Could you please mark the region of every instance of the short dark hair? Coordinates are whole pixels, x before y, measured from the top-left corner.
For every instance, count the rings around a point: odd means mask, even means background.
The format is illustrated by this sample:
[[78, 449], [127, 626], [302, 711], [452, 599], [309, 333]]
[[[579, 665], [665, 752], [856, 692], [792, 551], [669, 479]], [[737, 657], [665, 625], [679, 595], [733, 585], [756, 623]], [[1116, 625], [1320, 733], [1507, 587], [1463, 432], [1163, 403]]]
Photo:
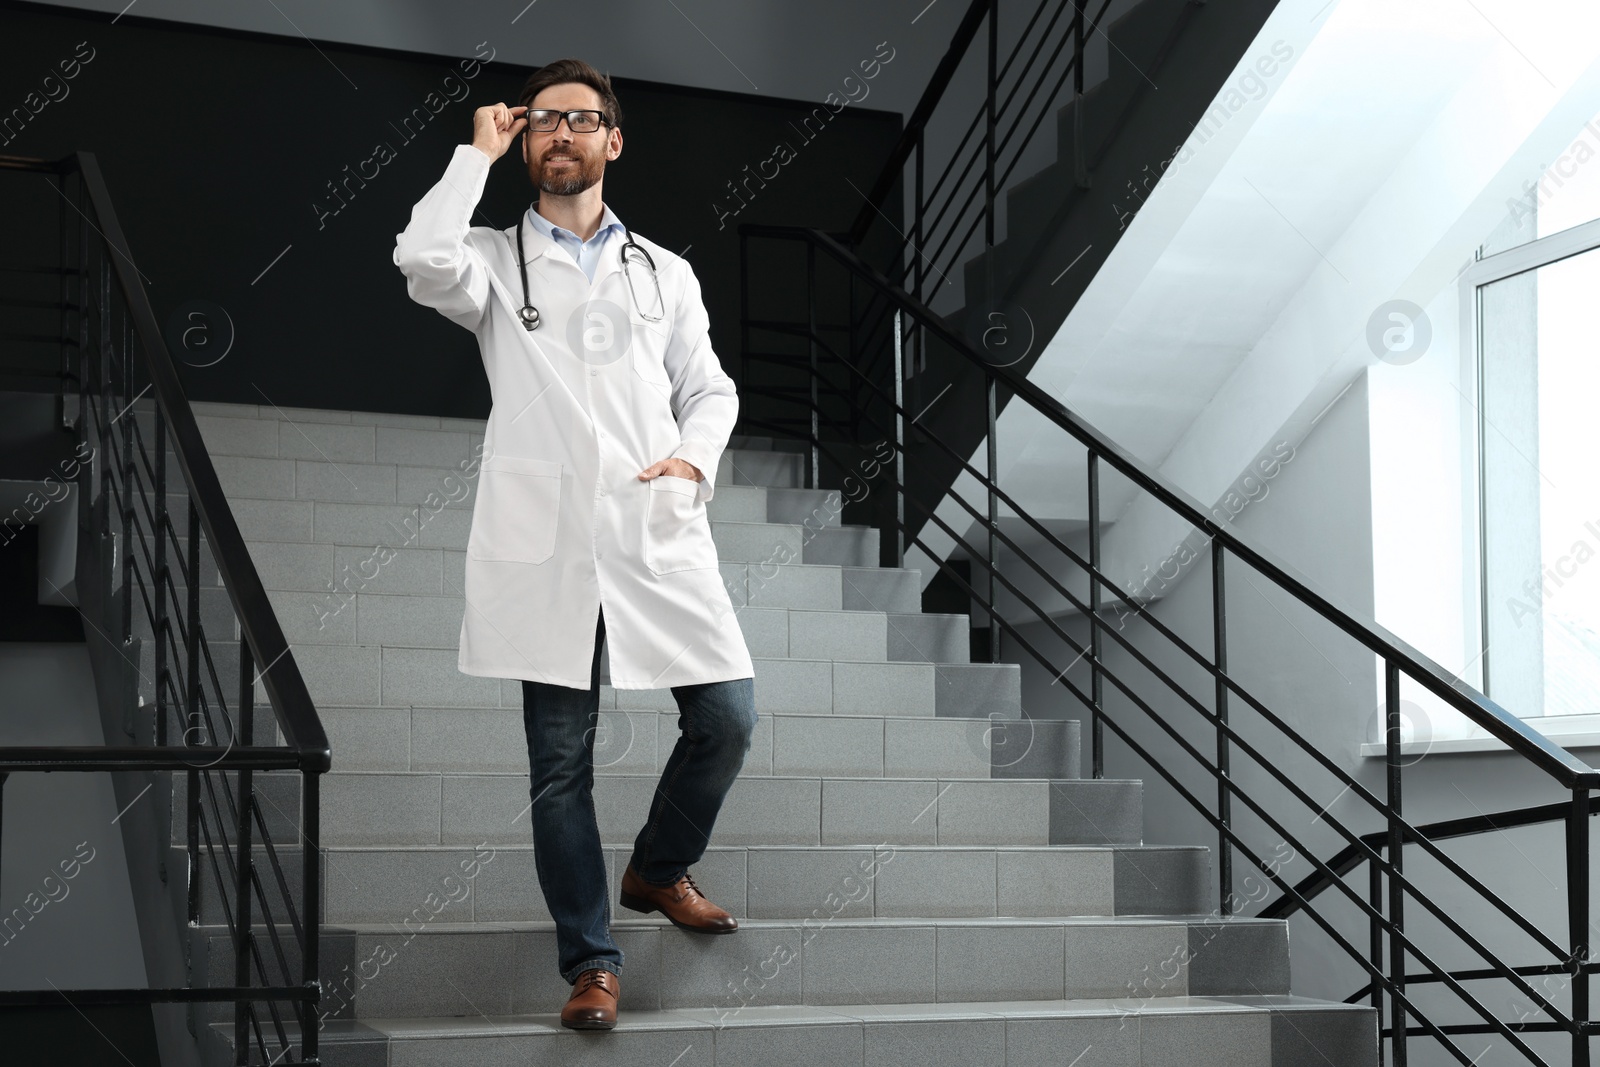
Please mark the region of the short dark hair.
[[608, 122], [615, 128], [620, 128], [622, 121], [620, 106], [608, 76], [580, 59], [568, 58], [552, 62], [534, 71], [527, 80], [519, 98], [519, 106], [529, 106], [539, 93], [550, 86], [567, 83], [576, 83], [586, 85], [595, 90], [600, 98], [602, 110]]

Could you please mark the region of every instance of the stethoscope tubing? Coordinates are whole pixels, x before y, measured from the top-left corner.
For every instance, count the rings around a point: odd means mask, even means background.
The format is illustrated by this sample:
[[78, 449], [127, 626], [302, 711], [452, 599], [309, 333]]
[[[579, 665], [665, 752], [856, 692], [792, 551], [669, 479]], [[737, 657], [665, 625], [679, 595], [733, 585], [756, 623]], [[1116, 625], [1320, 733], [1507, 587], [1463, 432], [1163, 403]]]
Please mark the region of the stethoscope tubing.
[[[517, 225], [517, 247], [524, 301], [518, 315], [527, 331], [533, 331], [541, 324], [542, 318], [538, 310], [531, 302], [523, 233], [523, 228], [526, 218], [520, 216]], [[636, 242], [630, 230], [623, 225], [625, 239], [620, 250], [620, 259], [623, 270], [626, 274], [631, 249], [641, 255], [648, 266], [657, 290], [657, 300], [661, 304], [661, 294], [657, 269], [650, 253]]]

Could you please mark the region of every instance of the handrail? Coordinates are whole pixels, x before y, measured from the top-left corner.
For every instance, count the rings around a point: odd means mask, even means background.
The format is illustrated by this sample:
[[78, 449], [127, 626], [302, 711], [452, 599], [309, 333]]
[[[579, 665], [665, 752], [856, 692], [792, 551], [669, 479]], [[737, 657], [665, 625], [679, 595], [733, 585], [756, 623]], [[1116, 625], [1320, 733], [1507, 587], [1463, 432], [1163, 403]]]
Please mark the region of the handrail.
[[[186, 892], [188, 926], [221, 923], [233, 954], [231, 984], [208, 984], [190, 972], [188, 987], [161, 983], [135, 990], [12, 990], [0, 995], [0, 1004], [34, 1006], [60, 1003], [233, 1005], [233, 1046], [239, 1062], [279, 1062], [298, 1044], [306, 1064], [318, 1064], [321, 923], [320, 778], [333, 762], [329, 740], [223, 490], [93, 153], [77, 152], [55, 161], [0, 155], [0, 171], [46, 174], [74, 218], [63, 211], [60, 275], [77, 283], [75, 300], [62, 288], [63, 344], [80, 364], [74, 381], [79, 442], [99, 445], [80, 479], [98, 490], [80, 516], [80, 537], [96, 537], [98, 580], [88, 585], [114, 636], [99, 632], [115, 653], [118, 643], [154, 654], [154, 682], [125, 651], [120, 655], [153, 689], [153, 703], [139, 702], [155, 717], [140, 724], [126, 708], [122, 730], [145, 744], [0, 747], [0, 789], [14, 772], [145, 772], [187, 772], [171, 781], [187, 781], [186, 843], [169, 823], [153, 829], [160, 849], [186, 847], [187, 877], [169, 888], [138, 886], [139, 917], [165, 923], [178, 893]], [[298, 771], [301, 811], [293, 847], [301, 854], [299, 909], [256, 793], [255, 771]], [[238, 689], [232, 692], [222, 681], [202, 613], [200, 544], [205, 544], [238, 623]], [[267, 747], [253, 742], [260, 684], [284, 743]], [[169, 718], [182, 715], [184, 742], [192, 732], [219, 742], [218, 712], [232, 729], [226, 743], [170, 743]], [[187, 529], [181, 536], [169, 510], [169, 492], [175, 485], [184, 491]], [[122, 419], [136, 408], [154, 413], [153, 439], [147, 448], [140, 412]], [[279, 1003], [289, 1004], [300, 1033], [291, 1039]], [[292, 931], [299, 958], [293, 967], [283, 942]], [[183, 481], [168, 480], [168, 453], [175, 457]], [[121, 581], [110, 566], [105, 544], [114, 542]], [[134, 632], [134, 604], [149, 631]], [[277, 902], [268, 897], [263, 875], [274, 880]], [[270, 1039], [256, 1004], [270, 1013]], [[135, 729], [153, 724], [153, 740]], [[173, 1030], [165, 1040], [188, 1041]]]
[[972, 0], [947, 48], [879, 174], [867, 194], [866, 201], [848, 230], [849, 239], [852, 244], [859, 243], [870, 227], [878, 209], [899, 177], [899, 172], [915, 147], [933, 111], [937, 106], [985, 17], [997, 0]]
[[[1571, 804], [1558, 802], [1434, 822], [1409, 828], [1403, 833], [1407, 839], [1433, 842], [1561, 821], [1571, 817]], [[1286, 918], [1308, 905], [1310, 901], [1332, 885], [1333, 878], [1319, 872], [1308, 876], [1296, 885], [1293, 897], [1285, 895], [1258, 913], [1264, 918]], [[1350, 874], [1368, 858], [1360, 847], [1351, 843], [1325, 862], [1333, 875]], [[1374, 849], [1381, 847], [1387, 840], [1388, 830], [1360, 835], [1360, 843]], [[1588, 815], [1600, 815], [1600, 797], [1590, 797], [1588, 801]]]
[[1104, 459], [1130, 481], [1286, 590], [1297, 600], [1378, 655], [1404, 667], [1410, 677], [1568, 788], [1600, 788], [1600, 772], [1462, 681], [1457, 676], [1373, 620], [1356, 617], [1315, 590], [1309, 580], [1267, 550], [1255, 547], [1215, 521], [1199, 502], [1073, 414], [1065, 405], [1013, 370], [984, 359], [938, 315], [825, 232], [805, 227], [744, 223], [739, 231], [752, 236], [800, 238], [823, 250], [886, 297], [968, 361], [1004, 384], [1014, 395]]
[[[1103, 729], [1218, 833], [1217, 870], [1223, 917], [1238, 908], [1233, 856], [1251, 864], [1370, 979], [1355, 999], [1370, 995], [1382, 1041], [1394, 1041], [1395, 1062], [1404, 1063], [1409, 1036], [1429, 1036], [1464, 1065], [1472, 1062], [1451, 1034], [1493, 1034], [1532, 1063], [1550, 1063], [1524, 1037], [1539, 1031], [1570, 1036], [1575, 1063], [1587, 1063], [1587, 1041], [1600, 1027], [1590, 1016], [1589, 861], [1596, 772], [1454, 677], [1396, 636], [1317, 593], [1300, 573], [1224, 529], [1189, 498], [1010, 369], [988, 361], [927, 307], [833, 237], [807, 228], [753, 224], [740, 226], [741, 244], [756, 236], [804, 244], [807, 272], [803, 320], [771, 320], [759, 328], [809, 342], [811, 386], [776, 399], [808, 406], [810, 429], [745, 416], [809, 444], [813, 488], [824, 457], [843, 471], [854, 464], [822, 438], [818, 387], [839, 388], [823, 368], [840, 368], [867, 399], [828, 423], [845, 434], [831, 445], [868, 441], [861, 433], [885, 434], [895, 453], [890, 476], [895, 512], [876, 521], [894, 530], [897, 565], [908, 542], [929, 555], [939, 574], [990, 616], [993, 654], [1002, 633], [1087, 708], [1094, 777], [1103, 777]], [[1324, 752], [1247, 688], [1228, 669], [1224, 563], [1230, 553], [1374, 655], [1383, 665], [1388, 762], [1385, 786], [1371, 787]], [[1444, 824], [1412, 825], [1401, 814], [1401, 675], [1416, 681], [1570, 791], [1567, 802]], [[1145, 609], [1147, 599], [1122, 590], [1100, 567], [1099, 472], [1102, 461], [1206, 536], [1211, 559], [1213, 651], [1204, 655]], [[920, 342], [925, 331], [977, 367], [987, 384], [969, 395], [986, 403], [987, 462], [947, 443], [903, 403], [901, 390], [859, 364], [874, 344], [851, 333], [844, 348], [819, 335], [815, 260], [818, 247], [847, 271], [853, 310], [857, 282], [892, 311], [894, 361], [888, 373], [905, 378], [905, 317]], [[1046, 528], [998, 485], [998, 395], [1004, 387], [1019, 395], [1085, 448], [1089, 511], [1087, 559]], [[1431, 833], [1487, 832], [1554, 818], [1566, 822], [1566, 936], [1508, 901], [1433, 841]], [[1266, 727], [1387, 826], [1375, 834], [1329, 812], [1293, 772], [1229, 716], [1230, 699], [1258, 716], [1250, 725]], [[1102, 587], [1215, 680], [1215, 705], [1210, 707], [1103, 618]], [[1512, 965], [1488, 938], [1441, 903], [1426, 879], [1449, 878], [1555, 963]], [[1324, 826], [1341, 837], [1344, 850], [1328, 863], [1260, 792], [1244, 786], [1230, 767], [1235, 755]], [[947, 464], [989, 496], [988, 513], [938, 483], [914, 493], [903, 469], [912, 432], [937, 464]], [[1215, 732], [1215, 749], [1207, 754], [1173, 716], [1127, 683], [1120, 665], [1105, 660], [1103, 637], [1132, 659], [1161, 695], [1198, 714], [1202, 733]], [[1001, 500], [1046, 544], [1087, 575], [1090, 591], [1083, 599], [998, 525]], [[1045, 586], [1083, 614], [1090, 628], [1084, 641], [1074, 636], [999, 567], [999, 542]], [[1000, 585], [1052, 637], [1090, 673], [1090, 685], [1081, 686], [997, 607]], [[1485, 961], [1485, 969], [1454, 968], [1403, 921], [1409, 900], [1441, 935]], [[1548, 1023], [1506, 1018], [1465, 984], [1488, 978], [1502, 981]], [[1435, 983], [1478, 1021], [1462, 1026], [1406, 991], [1408, 981]], [[1315, 904], [1317, 893], [1337, 888], [1338, 906], [1370, 926], [1370, 950], [1359, 949], [1340, 927], [1346, 916]], [[1570, 979], [1570, 1010], [1529, 982], [1543, 967]], [[1184, 783], [1168, 752], [1216, 782], [1215, 808]], [[985, 553], [938, 513], [946, 493], [980, 538], [989, 538]], [[1273, 860], [1240, 831], [1234, 805], [1262, 832], [1276, 835]], [[1311, 864], [1316, 874], [1293, 885], [1281, 872], [1278, 848]], [[909, 504], [950, 543], [931, 546], [906, 519]], [[1371, 887], [1362, 892], [1344, 877], [1363, 861], [1371, 868]], [[968, 555], [975, 567], [970, 581], [949, 562], [946, 549]], [[1421, 849], [1424, 875], [1406, 871], [1405, 845]], [[1120, 721], [1124, 707], [1167, 751]], [[1102, 683], [1115, 687], [1116, 714], [1108, 708]], [[1427, 969], [1421, 978], [1407, 971], [1408, 959]], [[990, 586], [986, 596], [975, 568], [981, 564]]]
[[126, 239], [95, 156], [88, 152], [78, 152], [55, 162], [27, 157], [0, 156], [0, 169], [66, 174], [75, 170], [80, 174], [108, 245], [119, 254], [110, 258], [127, 302], [133, 328], [144, 350], [152, 391], [166, 418], [176, 457], [190, 486], [200, 520], [255, 662], [264, 665], [259, 674], [289, 748], [299, 757], [301, 769], [314, 773], [325, 773], [331, 765], [330, 743], [249, 553], [201, 435], [142, 282], [128, 254]]

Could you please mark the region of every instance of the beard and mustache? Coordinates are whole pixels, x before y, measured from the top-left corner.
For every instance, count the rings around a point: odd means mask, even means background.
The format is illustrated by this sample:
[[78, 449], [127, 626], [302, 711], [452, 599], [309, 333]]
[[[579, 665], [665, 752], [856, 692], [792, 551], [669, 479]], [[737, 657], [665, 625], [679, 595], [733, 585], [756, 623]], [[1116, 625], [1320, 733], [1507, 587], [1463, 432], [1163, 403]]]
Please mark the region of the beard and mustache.
[[[603, 156], [592, 157], [576, 148], [566, 149], [551, 149], [540, 160], [533, 175], [534, 183], [542, 192], [557, 196], [570, 196], [577, 195], [600, 181], [603, 175], [605, 161]], [[556, 168], [547, 163], [551, 155], [569, 155], [576, 161], [573, 165]]]

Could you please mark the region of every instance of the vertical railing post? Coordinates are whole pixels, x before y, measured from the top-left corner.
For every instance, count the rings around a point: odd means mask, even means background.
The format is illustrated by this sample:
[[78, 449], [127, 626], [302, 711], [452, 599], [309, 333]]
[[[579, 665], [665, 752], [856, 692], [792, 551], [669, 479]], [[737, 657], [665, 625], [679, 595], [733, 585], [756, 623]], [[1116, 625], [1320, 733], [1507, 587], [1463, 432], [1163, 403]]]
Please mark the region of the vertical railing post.
[[[991, 310], [998, 310], [999, 300], [996, 284], [997, 269], [996, 258], [992, 251], [996, 243], [995, 204], [996, 147], [995, 138], [997, 124], [996, 115], [998, 3], [992, 1], [988, 6], [987, 62], [985, 112], [985, 160], [984, 177], [985, 199], [985, 300]], [[997, 646], [997, 636], [991, 644], [992, 649]]]
[[916, 136], [914, 154], [914, 182], [912, 232], [912, 240], [910, 250], [914, 281], [912, 292], [919, 301], [928, 302], [924, 292], [924, 261], [918, 250], [926, 247], [923, 230], [924, 216], [924, 191], [925, 131], [919, 127]]
[[110, 345], [109, 266], [102, 257], [99, 274], [92, 282], [96, 311], [97, 334], [94, 341], [99, 409], [97, 423], [100, 439], [96, 460], [101, 479], [100, 495], [104, 514], [104, 533], [110, 533], [112, 517], [112, 465], [115, 461], [114, 442], [110, 421], [111, 390]]
[[[159, 746], [167, 744], [167, 723], [170, 706], [169, 695], [173, 688], [170, 682], [171, 666], [168, 661], [169, 636], [171, 624], [169, 616], [170, 593], [173, 587], [167, 555], [166, 464], [166, 424], [163, 410], [158, 403], [155, 407], [153, 442], [155, 461], [153, 493], [155, 498], [151, 512], [154, 516], [154, 573], [151, 577], [152, 593], [155, 599], [155, 617], [152, 624], [155, 646], [154, 709], [156, 720], [154, 730], [155, 743]], [[136, 419], [136, 413], [130, 412], [128, 417]]]
[[901, 309], [897, 307], [894, 313], [895, 433], [895, 474], [896, 514], [894, 566], [898, 569], [903, 567], [905, 543], [905, 482], [904, 459], [905, 430], [904, 403], [905, 362], [903, 339], [903, 321]]
[[[235, 955], [235, 986], [244, 991], [250, 984], [250, 968], [253, 932], [253, 910], [250, 891], [253, 862], [251, 851], [251, 820], [254, 803], [252, 769], [242, 766], [236, 772], [237, 789], [236, 862], [234, 951]], [[250, 746], [254, 696], [254, 665], [252, 651], [242, 635], [239, 644], [240, 661], [238, 715], [229, 744], [236, 740], [244, 746]], [[242, 999], [235, 1002], [235, 1053], [246, 1058], [235, 1061], [240, 1064], [248, 1063], [249, 1045], [249, 1019], [252, 1002], [241, 992]], [[225, 795], [227, 773], [221, 773]], [[220, 743], [219, 739], [211, 737], [212, 744]]]
[[[58, 273], [57, 277], [58, 309], [58, 380], [56, 384], [57, 426], [62, 429], [70, 428], [66, 415], [66, 399], [67, 381], [71, 371], [71, 304], [69, 264], [71, 241], [67, 209], [70, 203], [66, 191], [69, 178], [64, 172], [49, 178], [58, 193], [56, 204], [58, 215]], [[81, 318], [81, 306], [78, 311]]]
[[[122, 447], [122, 540], [119, 546], [122, 566], [122, 611], [120, 640], [125, 645], [132, 641], [132, 608], [135, 595], [133, 581], [134, 464], [132, 435], [125, 427], [120, 431]], [[107, 395], [107, 417], [113, 421], [125, 414], [120, 397], [116, 397], [114, 392]], [[123, 367], [125, 382], [132, 359], [131, 342], [123, 352]], [[130, 408], [132, 404], [131, 381], [125, 393]], [[125, 340], [124, 331], [118, 328], [118, 345]]]
[[319, 961], [321, 908], [319, 773], [302, 767], [303, 790], [301, 814], [303, 850], [303, 882], [302, 886], [305, 942], [302, 946], [303, 981], [318, 996], [306, 1005], [302, 1021], [303, 1046], [302, 1050], [303, 1062], [317, 1063], [319, 1022], [318, 1006], [320, 999]]
[[1389, 964], [1391, 975], [1391, 1011], [1393, 1042], [1393, 1061], [1396, 1067], [1405, 1067], [1407, 1061], [1406, 1010], [1403, 1000], [1406, 974], [1405, 949], [1402, 933], [1404, 928], [1404, 886], [1402, 882], [1404, 834], [1402, 823], [1402, 777], [1400, 688], [1398, 666], [1391, 661], [1385, 660], [1385, 679], [1387, 785], [1386, 806], [1388, 818]]
[[1098, 454], [1091, 450], [1087, 454], [1087, 468], [1086, 475], [1090, 573], [1089, 578], [1091, 682], [1091, 777], [1098, 779], [1104, 777], [1103, 678], [1101, 671], [1102, 636], [1102, 587], [1098, 576], [1101, 562], [1100, 504]]
[[1230, 747], [1227, 729], [1229, 713], [1229, 696], [1225, 677], [1227, 665], [1225, 573], [1225, 550], [1221, 541], [1213, 537], [1211, 541], [1212, 575], [1215, 684], [1215, 700], [1217, 719], [1216, 754], [1218, 818], [1218, 870], [1220, 889], [1221, 914], [1228, 915], [1233, 912], [1232, 873], [1233, 847], [1228, 831], [1231, 827], [1231, 794]]
[[1371, 985], [1370, 999], [1376, 1015], [1378, 1036], [1378, 1067], [1384, 1067], [1386, 1060], [1382, 1038], [1385, 1011], [1384, 988], [1377, 976], [1383, 973], [1383, 929], [1381, 918], [1384, 910], [1383, 891], [1383, 869], [1376, 860], [1369, 860], [1369, 902], [1372, 907], [1369, 935], [1369, 957], [1374, 969]]
[[740, 321], [740, 358], [735, 369], [736, 379], [736, 387], [741, 393], [746, 390], [748, 382], [748, 355], [751, 350], [750, 339], [751, 333], [750, 320], [751, 314], [749, 280], [749, 236], [741, 228], [739, 232]]
[[1073, 26], [1074, 50], [1073, 152], [1075, 184], [1082, 189], [1090, 186], [1084, 138], [1085, 114], [1084, 78], [1085, 72], [1084, 42], [1086, 31], [1084, 5], [1088, 0], [1074, 0], [1074, 13]]
[[0, 771], [0, 856], [3, 856], [3, 841], [4, 835], [3, 831], [4, 823], [3, 796], [5, 783], [10, 773], [5, 771]]
[[1587, 1029], [1590, 1012], [1590, 977], [1587, 968], [1589, 954], [1588, 935], [1590, 927], [1590, 838], [1589, 787], [1585, 784], [1573, 788], [1572, 807], [1566, 819], [1566, 847], [1572, 994], [1570, 1012], [1573, 1025], [1573, 1053], [1571, 1062], [1576, 1067], [1588, 1067], [1591, 1062]]
[[[996, 242], [995, 215], [996, 107], [998, 4], [993, 2], [988, 5], [985, 117], [985, 250], [992, 249]], [[992, 302], [995, 296], [992, 287], [987, 295]]]
[[985, 367], [986, 383], [985, 391], [986, 419], [987, 511], [987, 600], [991, 631], [990, 650], [990, 663], [1002, 662], [1000, 614], [997, 609], [995, 575], [998, 564], [998, 546], [996, 534], [998, 519], [998, 500], [995, 487], [998, 483], [997, 427], [997, 377]]
[[[807, 296], [807, 308], [810, 398], [809, 489], [820, 489], [819, 413], [818, 358], [815, 271], [815, 245], [809, 239], [806, 243]], [[850, 329], [853, 334], [853, 322]]]
[[[192, 494], [189, 498], [187, 532], [188, 540], [186, 556], [189, 580], [187, 603], [188, 616], [186, 649], [187, 667], [184, 724], [180, 743], [188, 745], [194, 729], [202, 720], [200, 709], [200, 676], [199, 672], [200, 610], [199, 552], [200, 524], [197, 507]], [[190, 923], [200, 923], [200, 863], [199, 845], [200, 781], [198, 770], [187, 771], [186, 821], [186, 840], [189, 868], [188, 902]]]

